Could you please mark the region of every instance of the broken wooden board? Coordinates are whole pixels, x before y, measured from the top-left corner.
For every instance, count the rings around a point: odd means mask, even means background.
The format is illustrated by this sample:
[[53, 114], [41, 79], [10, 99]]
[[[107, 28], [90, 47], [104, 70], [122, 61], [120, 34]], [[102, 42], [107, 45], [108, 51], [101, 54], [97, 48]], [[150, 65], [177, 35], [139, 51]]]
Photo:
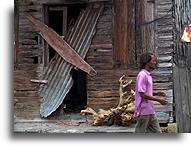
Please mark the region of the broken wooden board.
[[30, 81], [34, 83], [47, 84], [48, 82], [48, 80], [41, 80], [31, 79]]
[[96, 75], [97, 73], [88, 63], [84, 61], [72, 47], [60, 36], [52, 29], [48, 27], [48, 26], [36, 19], [31, 16], [30, 14], [26, 13], [25, 14], [27, 18], [36, 29], [39, 30], [41, 35], [54, 50], [66, 61], [77, 67], [92, 76]]

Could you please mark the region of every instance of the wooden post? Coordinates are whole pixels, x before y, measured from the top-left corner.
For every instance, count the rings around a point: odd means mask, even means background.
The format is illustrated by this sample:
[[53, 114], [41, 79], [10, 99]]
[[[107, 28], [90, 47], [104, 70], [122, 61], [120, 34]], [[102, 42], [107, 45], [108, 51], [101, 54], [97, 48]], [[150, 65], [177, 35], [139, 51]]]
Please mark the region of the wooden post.
[[14, 49], [14, 67], [15, 69], [15, 65], [17, 64], [18, 53], [19, 47], [19, 7], [18, 9], [19, 5], [16, 3], [19, 3], [15, 0], [14, 3], [14, 35], [15, 39], [14, 42], [15, 40]]
[[175, 46], [174, 51], [174, 66], [173, 70], [174, 76], [174, 97], [175, 101], [176, 119], [178, 128], [178, 132], [191, 132], [191, 57], [191, 45], [190, 43], [186, 43], [181, 41], [181, 37], [184, 30], [184, 27], [188, 25], [190, 23], [191, 5], [191, 0], [175, 0], [174, 6], [175, 5], [174, 13], [175, 19], [174, 42]]

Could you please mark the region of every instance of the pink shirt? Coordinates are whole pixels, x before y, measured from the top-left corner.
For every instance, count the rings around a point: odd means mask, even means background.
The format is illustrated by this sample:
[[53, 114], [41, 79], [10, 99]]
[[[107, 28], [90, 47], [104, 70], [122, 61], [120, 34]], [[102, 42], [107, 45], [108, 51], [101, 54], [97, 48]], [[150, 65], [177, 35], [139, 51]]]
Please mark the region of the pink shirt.
[[153, 96], [153, 83], [152, 78], [150, 74], [151, 73], [144, 69], [142, 69], [139, 73], [136, 80], [135, 98], [135, 112], [134, 116], [136, 117], [140, 115], [150, 115], [155, 114], [153, 102], [151, 100], [143, 99], [141, 98], [140, 93], [141, 92], [143, 92], [149, 95]]

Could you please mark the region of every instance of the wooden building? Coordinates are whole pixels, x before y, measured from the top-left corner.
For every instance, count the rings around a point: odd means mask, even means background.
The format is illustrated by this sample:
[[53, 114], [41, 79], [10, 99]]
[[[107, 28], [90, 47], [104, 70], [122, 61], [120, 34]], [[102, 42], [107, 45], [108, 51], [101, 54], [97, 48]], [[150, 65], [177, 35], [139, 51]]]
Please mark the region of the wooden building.
[[174, 95], [176, 110], [176, 120], [179, 132], [183, 132], [190, 133], [191, 131], [191, 57], [191, 44], [180, 41], [180, 39], [183, 33], [184, 28], [190, 24], [191, 22], [191, 0], [187, 0], [179, 1], [181, 0], [176, 0], [175, 3], [175, 9], [174, 13], [175, 19], [174, 40], [174, 63], [173, 71], [174, 81]]
[[[160, 123], [165, 123], [174, 122], [174, 116], [173, 83], [172, 75], [173, 33], [173, 4], [172, 0], [95, 0], [23, 0], [15, 0], [15, 38], [14, 61], [14, 113], [16, 117], [29, 118], [39, 117], [41, 113], [45, 118], [55, 111], [60, 105], [64, 101], [68, 110], [75, 111], [75, 109], [79, 110], [86, 106], [96, 109], [102, 108], [105, 109], [116, 106], [119, 96], [119, 79], [122, 75], [126, 75], [126, 78], [135, 80], [138, 70], [139, 56], [145, 51], [151, 51], [157, 54], [158, 58], [158, 68], [153, 73], [155, 90], [162, 90], [167, 94], [167, 98], [170, 104], [167, 106], [162, 106], [158, 103], [154, 103]], [[59, 35], [64, 37], [79, 54], [97, 71], [97, 75], [92, 77], [81, 71], [69, 66], [67, 70], [62, 60], [57, 54], [43, 39], [38, 32], [30, 23], [25, 16], [25, 12], [27, 12], [56, 31]], [[48, 84], [31, 83], [30, 79], [43, 79], [48, 79]]]

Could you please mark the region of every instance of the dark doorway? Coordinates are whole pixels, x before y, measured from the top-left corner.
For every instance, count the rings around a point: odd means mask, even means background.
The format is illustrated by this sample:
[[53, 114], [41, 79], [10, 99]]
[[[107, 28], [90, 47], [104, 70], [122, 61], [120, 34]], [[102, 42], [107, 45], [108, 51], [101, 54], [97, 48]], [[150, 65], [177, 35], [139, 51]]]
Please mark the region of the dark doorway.
[[[49, 13], [48, 17], [49, 23], [48, 21], [49, 27], [50, 27], [55, 31], [61, 36], [63, 35], [63, 11], [61, 10], [57, 11], [59, 10], [50, 10]], [[56, 52], [55, 51], [51, 46], [49, 46], [49, 50], [48, 54], [49, 52], [48, 58], [50, 63], [50, 60], [54, 57]]]
[[72, 77], [74, 81], [73, 85], [66, 97], [64, 103], [65, 101], [65, 112], [79, 112], [86, 107], [87, 103], [87, 97], [86, 80], [86, 73], [81, 70], [74, 70], [74, 68], [71, 72]]
[[[65, 107], [65, 112], [79, 112], [86, 107], [87, 103], [87, 96], [86, 79], [86, 73], [79, 69], [77, 70], [73, 69], [71, 72], [72, 77], [74, 81], [73, 85], [64, 101], [66, 106]], [[67, 5], [67, 23], [68, 21], [67, 27], [69, 27], [69, 25], [72, 25], [72, 22], [75, 23], [81, 11], [86, 8], [86, 4], [73, 4], [71, 5]]]
[[[64, 112], [79, 112], [86, 107], [87, 103], [87, 97], [86, 78], [86, 73], [81, 70], [77, 69], [72, 69], [71, 73], [73, 80], [73, 84], [70, 90], [64, 99], [63, 103], [60, 106], [56, 111], [51, 114], [54, 115], [58, 115], [63, 109], [64, 107]], [[66, 32], [71, 26], [69, 25], [74, 25], [75, 21], [76, 22], [79, 15], [82, 10], [86, 8], [86, 4], [69, 4], [67, 5], [59, 6], [55, 6], [60, 9], [62, 8], [60, 7], [66, 8], [67, 12], [65, 13], [63, 13], [63, 11], [54, 10], [56, 9], [52, 7], [54, 6], [51, 6], [52, 8], [48, 10], [48, 23], [50, 27], [60, 35], [62, 36], [63, 34], [63, 22], [65, 22], [66, 27], [65, 25]], [[49, 47], [49, 61], [54, 57], [56, 53], [52, 47]], [[65, 19], [65, 21], [62, 20]], [[64, 15], [67, 14], [66, 16]]]
[[76, 21], [81, 11], [86, 8], [86, 4], [85, 3], [83, 4], [71, 4], [67, 5], [67, 11], [68, 9], [67, 14], [67, 23], [68, 21], [67, 27], [69, 27], [69, 25], [70, 25]]

